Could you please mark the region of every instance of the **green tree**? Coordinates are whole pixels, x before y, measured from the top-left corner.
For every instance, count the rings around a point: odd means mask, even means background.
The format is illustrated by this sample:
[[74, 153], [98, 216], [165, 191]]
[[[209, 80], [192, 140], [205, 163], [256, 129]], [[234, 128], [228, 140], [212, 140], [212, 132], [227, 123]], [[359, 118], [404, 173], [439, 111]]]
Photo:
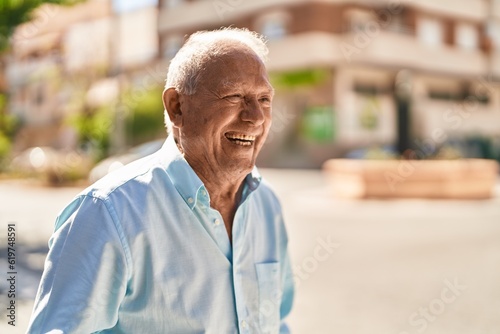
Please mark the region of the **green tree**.
[[125, 120], [126, 124], [127, 137], [129, 144], [136, 145], [143, 142], [161, 137], [165, 135], [165, 129], [162, 97], [163, 86], [150, 89], [133, 88], [125, 92], [122, 101], [128, 110], [127, 116]]
[[111, 132], [113, 129], [113, 114], [114, 112], [111, 105], [104, 105], [98, 108], [86, 108], [80, 112], [71, 115], [68, 120], [78, 134], [79, 144], [93, 155], [95, 160], [98, 161], [107, 156], [110, 145]]
[[0, 52], [5, 51], [9, 44], [9, 39], [15, 31], [16, 27], [24, 23], [28, 22], [32, 19], [33, 11], [42, 4], [71, 5], [85, 0], [2, 0], [0, 3]]
[[12, 143], [12, 139], [18, 127], [18, 120], [12, 115], [8, 115], [5, 111], [6, 107], [7, 99], [5, 94], [0, 93], [0, 172], [4, 167], [5, 162], [10, 152]]

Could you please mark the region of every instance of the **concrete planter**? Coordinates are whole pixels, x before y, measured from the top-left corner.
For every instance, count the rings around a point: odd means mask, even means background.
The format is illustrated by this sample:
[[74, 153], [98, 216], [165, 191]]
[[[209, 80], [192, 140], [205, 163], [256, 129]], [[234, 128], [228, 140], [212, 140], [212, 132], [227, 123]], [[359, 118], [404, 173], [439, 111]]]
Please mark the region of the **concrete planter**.
[[335, 195], [344, 198], [439, 198], [462, 199], [484, 199], [494, 197], [494, 187], [498, 177], [499, 167], [497, 161], [478, 159], [446, 160], [364, 160], [332, 159], [325, 162], [323, 166], [324, 172], [328, 175]]

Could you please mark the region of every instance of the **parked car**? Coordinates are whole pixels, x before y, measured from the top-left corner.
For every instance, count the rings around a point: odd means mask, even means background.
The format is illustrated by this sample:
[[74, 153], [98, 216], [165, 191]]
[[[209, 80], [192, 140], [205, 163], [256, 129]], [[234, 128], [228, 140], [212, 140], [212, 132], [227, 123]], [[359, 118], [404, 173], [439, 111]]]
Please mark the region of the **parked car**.
[[128, 150], [124, 153], [111, 156], [105, 159], [100, 162], [91, 170], [89, 175], [88, 180], [92, 183], [98, 180], [109, 173], [120, 168], [129, 163], [144, 157], [153, 153], [159, 150], [164, 143], [164, 139], [157, 139], [159, 140], [150, 141], [134, 147]]
[[51, 185], [55, 185], [60, 184], [77, 181], [85, 178], [92, 165], [92, 159], [84, 154], [74, 151], [63, 151], [55, 149], [51, 147], [41, 146], [43, 147], [32, 147], [25, 150], [13, 158], [9, 167], [10, 172], [16, 175], [24, 177], [31, 177], [39, 179]]

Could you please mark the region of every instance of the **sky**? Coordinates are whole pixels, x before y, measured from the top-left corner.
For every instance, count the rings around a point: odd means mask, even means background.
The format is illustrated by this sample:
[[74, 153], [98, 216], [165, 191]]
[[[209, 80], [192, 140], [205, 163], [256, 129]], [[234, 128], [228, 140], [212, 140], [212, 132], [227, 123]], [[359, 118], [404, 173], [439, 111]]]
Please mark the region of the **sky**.
[[113, 0], [113, 6], [116, 12], [125, 12], [135, 10], [139, 8], [140, 8], [157, 4], [158, 0]]

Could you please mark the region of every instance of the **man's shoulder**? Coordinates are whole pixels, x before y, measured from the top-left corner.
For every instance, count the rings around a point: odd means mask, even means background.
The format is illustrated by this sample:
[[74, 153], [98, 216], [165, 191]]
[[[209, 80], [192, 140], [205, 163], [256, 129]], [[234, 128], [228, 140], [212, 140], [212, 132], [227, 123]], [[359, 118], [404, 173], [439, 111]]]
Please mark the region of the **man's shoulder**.
[[114, 218], [121, 217], [135, 210], [141, 210], [145, 207], [144, 203], [151, 194], [155, 192], [160, 188], [165, 192], [169, 192], [169, 189], [174, 189], [163, 165], [161, 157], [155, 153], [126, 165], [117, 170], [110, 173], [94, 183], [79, 193], [59, 214], [55, 225], [57, 229], [76, 212], [86, 216], [99, 215], [105, 212]]
[[155, 153], [130, 163], [108, 174], [88, 187], [79, 194], [83, 196], [89, 196], [101, 199], [107, 199], [120, 193], [125, 192], [131, 192], [134, 196], [138, 196], [141, 189], [146, 189], [162, 179], [162, 174], [167, 177], [165, 170], [157, 153]]

